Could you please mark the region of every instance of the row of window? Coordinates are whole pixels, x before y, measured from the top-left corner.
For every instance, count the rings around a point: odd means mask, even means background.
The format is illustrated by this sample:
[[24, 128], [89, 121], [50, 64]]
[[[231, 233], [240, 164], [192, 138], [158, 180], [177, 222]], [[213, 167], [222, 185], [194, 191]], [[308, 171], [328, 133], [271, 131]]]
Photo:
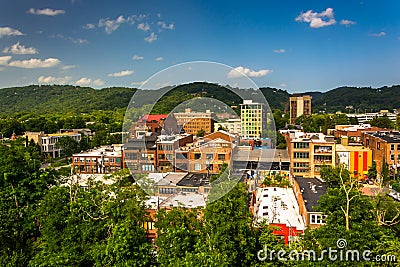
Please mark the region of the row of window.
[[309, 143], [307, 142], [295, 142], [294, 144], [294, 148], [309, 148]]
[[307, 152], [294, 152], [294, 158], [297, 159], [305, 158], [309, 158], [309, 153]]
[[[75, 163], [79, 162], [82, 163], [86, 162], [87, 163], [91, 163], [89, 162], [95, 163], [97, 162], [97, 158], [93, 158], [85, 157], [87, 158], [82, 157], [78, 158], [79, 157], [74, 157], [74, 161]], [[115, 158], [111, 157], [113, 158], [104, 158], [104, 162], [107, 163], [105, 162], [115, 163], [113, 162], [119, 163], [121, 162], [121, 158]]]

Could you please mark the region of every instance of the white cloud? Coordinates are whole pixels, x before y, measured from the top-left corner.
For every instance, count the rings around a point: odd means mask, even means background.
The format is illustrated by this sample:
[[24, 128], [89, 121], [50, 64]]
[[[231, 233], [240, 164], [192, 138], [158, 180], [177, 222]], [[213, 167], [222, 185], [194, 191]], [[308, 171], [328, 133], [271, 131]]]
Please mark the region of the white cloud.
[[147, 23], [139, 23], [137, 27], [137, 29], [139, 29], [146, 32], [146, 31], [150, 30], [150, 25]]
[[60, 68], [63, 70], [67, 70], [78, 67], [75, 65], [65, 65]]
[[3, 51], [3, 53], [8, 53], [21, 55], [32, 54], [37, 54], [38, 52], [35, 48], [31, 47], [26, 47], [22, 45], [21, 46], [19, 42], [16, 43], [10, 47], [6, 47]]
[[261, 77], [266, 75], [270, 73], [272, 71], [270, 70], [266, 70], [266, 69], [255, 71], [245, 67], [239, 66], [230, 71], [227, 76], [229, 78], [240, 78], [244, 76], [242, 75], [246, 75], [250, 77]]
[[96, 26], [93, 24], [89, 23], [84, 26], [83, 27], [83, 28], [88, 29], [94, 29]]
[[162, 29], [172, 30], [174, 29], [174, 25], [175, 24], [171, 23], [168, 24], [162, 21], [160, 21], [157, 23], [161, 28]]
[[145, 58], [143, 56], [135, 55], [132, 57], [132, 60], [142, 60]]
[[278, 86], [283, 87], [287, 87], [287, 84], [283, 83], [282, 83]]
[[8, 65], [8, 62], [11, 60], [12, 56], [1, 56], [0, 59], [0, 65]]
[[85, 39], [81, 38], [76, 38], [65, 36], [61, 34], [58, 34], [51, 37], [58, 38], [65, 40], [70, 41], [75, 44], [86, 44], [89, 42]]
[[101, 79], [97, 79], [93, 81], [93, 85], [96, 86], [103, 86], [105, 84], [104, 81], [101, 80]]
[[91, 79], [86, 77], [83, 77], [74, 83], [76, 83], [76, 85], [82, 86], [89, 85], [92, 81]]
[[157, 36], [153, 31], [149, 36], [145, 37], [144, 40], [149, 43], [151, 43], [157, 40]]
[[135, 72], [132, 70], [124, 70], [119, 72], [113, 73], [108, 74], [109, 77], [121, 77], [131, 75]]
[[15, 29], [8, 27], [0, 27], [0, 38], [2, 38], [4, 36], [17, 36], [24, 35], [23, 33], [16, 29]]
[[386, 35], [386, 32], [382, 31], [381, 32], [372, 34], [370, 36], [377, 37], [380, 38], [378, 37], [382, 37]]
[[37, 68], [48, 68], [57, 66], [60, 62], [60, 60], [56, 58], [48, 58], [44, 60], [31, 58], [33, 59], [25, 60], [15, 60], [8, 63], [8, 66], [10, 66], [22, 68], [30, 68], [28, 69]]
[[65, 11], [63, 10], [56, 10], [48, 8], [42, 9], [29, 8], [28, 13], [36, 15], [41, 15], [54, 16], [62, 14], [65, 14]]
[[163, 57], [159, 57], [155, 58], [155, 61], [162, 61], [163, 59]]
[[275, 53], [285, 53], [286, 52], [285, 49], [277, 49], [272, 51]]
[[294, 19], [297, 21], [309, 23], [311, 28], [319, 28], [332, 25], [336, 23], [336, 21], [334, 18], [333, 8], [327, 8], [325, 11], [318, 13], [311, 10], [306, 11], [308, 12], [303, 12], [297, 17]]
[[118, 29], [121, 24], [127, 22], [127, 18], [126, 20], [123, 16], [119, 16], [118, 18], [114, 20], [106, 19], [100, 19], [98, 25], [98, 27], [103, 28], [105, 28], [106, 33], [109, 34]]
[[100, 86], [104, 85], [104, 81], [103, 81], [100, 79], [93, 80], [89, 78], [85, 77], [83, 77], [74, 83], [79, 86], [87, 86], [91, 85], [96, 86]]
[[60, 77], [46, 76], [48, 77], [43, 76], [39, 76], [41, 77], [38, 77], [38, 83], [53, 84], [64, 84], [68, 83], [71, 79], [71, 77], [70, 76]]
[[354, 25], [357, 23], [355, 22], [350, 20], [346, 20], [344, 19], [340, 21], [340, 24], [343, 25], [347, 26]]

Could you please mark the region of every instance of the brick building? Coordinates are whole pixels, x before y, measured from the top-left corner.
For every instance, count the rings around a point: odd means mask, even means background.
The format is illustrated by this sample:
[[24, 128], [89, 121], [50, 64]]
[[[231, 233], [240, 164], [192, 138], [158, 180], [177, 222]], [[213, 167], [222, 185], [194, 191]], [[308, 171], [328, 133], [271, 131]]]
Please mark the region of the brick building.
[[116, 172], [124, 168], [124, 160], [122, 150], [122, 145], [114, 145], [112, 146], [108, 146], [93, 150], [72, 155], [72, 169], [77, 169], [78, 173], [89, 174], [104, 174], [109, 173]]
[[364, 132], [362, 135], [362, 144], [372, 150], [372, 155], [373, 159], [376, 163], [377, 172], [379, 178], [381, 175], [383, 163], [387, 163], [392, 170], [396, 173], [398, 173], [400, 166], [400, 132], [396, 131], [381, 131], [377, 132]]

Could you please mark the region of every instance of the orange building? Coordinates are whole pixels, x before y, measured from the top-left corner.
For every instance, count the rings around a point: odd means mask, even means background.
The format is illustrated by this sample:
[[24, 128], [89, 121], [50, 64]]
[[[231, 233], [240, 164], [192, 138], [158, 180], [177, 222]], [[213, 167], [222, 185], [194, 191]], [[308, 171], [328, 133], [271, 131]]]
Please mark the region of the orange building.
[[185, 132], [189, 134], [197, 135], [200, 130], [204, 130], [205, 134], [209, 134], [214, 132], [214, 118], [213, 120], [214, 113], [209, 110], [205, 112], [193, 112], [190, 108], [186, 108], [184, 112], [173, 113], [177, 121], [178, 125], [181, 125]]

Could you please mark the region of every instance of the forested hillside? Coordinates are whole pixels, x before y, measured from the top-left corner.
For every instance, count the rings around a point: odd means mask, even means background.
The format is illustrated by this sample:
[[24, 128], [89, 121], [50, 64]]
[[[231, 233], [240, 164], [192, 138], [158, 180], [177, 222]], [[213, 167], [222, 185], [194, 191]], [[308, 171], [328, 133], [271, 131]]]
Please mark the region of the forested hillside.
[[[116, 87], [97, 90], [87, 87], [80, 87], [68, 85], [31, 85], [29, 86], [0, 89], [0, 114], [11, 114], [25, 112], [41, 114], [62, 113], [70, 112], [77, 113], [85, 113], [95, 110], [110, 110], [127, 107], [136, 89]], [[382, 109], [391, 109], [400, 108], [400, 84], [389, 87], [375, 88], [365, 87], [340, 87], [324, 93], [318, 92], [308, 92], [313, 98], [313, 112], [323, 111], [328, 112], [352, 112], [376, 111]], [[196, 82], [188, 84], [177, 86], [167, 93], [160, 99], [151, 113], [167, 113], [182, 102], [195, 97], [209, 97], [222, 101], [230, 106], [237, 106], [243, 101], [236, 92], [240, 89], [232, 88], [228, 89], [220, 85], [201, 82]], [[272, 110], [277, 109], [288, 112], [288, 107], [290, 94], [285, 90], [266, 87], [268, 88], [260, 88]], [[153, 99], [140, 99], [134, 104], [137, 106], [152, 103]], [[161, 88], [166, 91], [171, 88]]]
[[85, 113], [94, 110], [111, 110], [115, 108], [122, 108], [127, 106], [135, 90], [130, 88], [107, 88], [100, 90], [96, 90], [92, 88], [66, 85], [53, 85], [45, 86], [31, 85], [24, 87], [19, 87], [0, 89], [0, 113], [11, 114], [19, 112], [26, 112], [42, 114], [75, 112], [80, 113]]

